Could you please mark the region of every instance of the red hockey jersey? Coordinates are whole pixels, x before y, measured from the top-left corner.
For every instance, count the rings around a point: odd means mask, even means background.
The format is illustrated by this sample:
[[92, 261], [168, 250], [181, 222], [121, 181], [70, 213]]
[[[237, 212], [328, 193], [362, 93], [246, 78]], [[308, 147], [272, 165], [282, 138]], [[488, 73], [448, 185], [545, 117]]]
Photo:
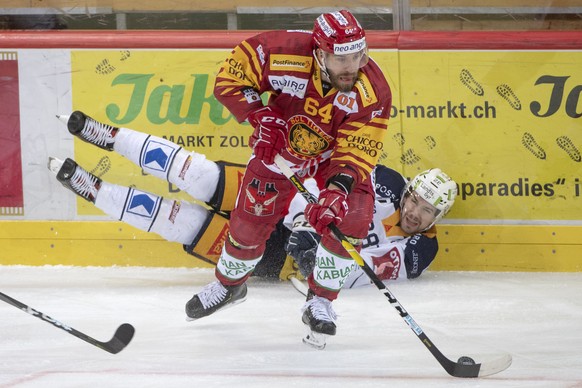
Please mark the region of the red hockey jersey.
[[280, 111], [288, 123], [287, 148], [281, 155], [290, 162], [295, 170], [304, 170], [330, 159], [329, 177], [345, 170], [343, 166], [349, 166], [356, 184], [368, 178], [384, 148], [384, 142], [392, 100], [390, 87], [377, 64], [372, 60], [359, 71], [357, 82], [350, 92], [341, 92], [333, 88], [326, 93], [322, 86], [321, 71], [314, 57], [311, 33], [306, 31], [272, 31], [259, 34], [244, 41], [234, 49], [221, 68], [216, 80], [214, 95], [241, 122], [245, 120], [250, 112], [263, 106], [260, 96], [267, 92], [269, 96], [268, 104]]

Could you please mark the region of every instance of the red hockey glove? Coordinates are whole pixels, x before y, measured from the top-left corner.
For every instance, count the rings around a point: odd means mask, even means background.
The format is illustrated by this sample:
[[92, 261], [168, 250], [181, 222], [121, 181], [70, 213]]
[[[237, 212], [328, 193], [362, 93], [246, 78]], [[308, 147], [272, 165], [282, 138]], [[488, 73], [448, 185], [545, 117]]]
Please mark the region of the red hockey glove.
[[319, 203], [315, 204], [308, 204], [305, 209], [305, 217], [314, 228], [318, 234], [323, 235], [328, 233], [328, 225], [333, 224], [339, 225], [348, 210], [347, 199], [347, 195], [344, 191], [336, 189], [325, 189], [321, 191], [319, 198]]
[[249, 140], [250, 147], [253, 148], [255, 156], [267, 164], [273, 164], [275, 155], [279, 153], [286, 146], [285, 137], [288, 131], [287, 122], [282, 118], [281, 114], [270, 107], [266, 106], [250, 113], [247, 118], [249, 122], [255, 129]]

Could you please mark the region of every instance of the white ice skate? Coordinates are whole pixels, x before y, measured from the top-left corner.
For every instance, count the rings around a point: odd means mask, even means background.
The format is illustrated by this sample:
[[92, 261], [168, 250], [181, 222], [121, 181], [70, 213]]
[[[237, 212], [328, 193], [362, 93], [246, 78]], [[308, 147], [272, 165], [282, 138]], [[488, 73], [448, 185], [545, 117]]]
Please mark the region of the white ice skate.
[[309, 332], [303, 339], [303, 343], [320, 350], [324, 349], [326, 345], [326, 340], [327, 336], [332, 336], [336, 334], [336, 328], [335, 321], [337, 316], [332, 307], [330, 300], [316, 295], [309, 289], [307, 296], [307, 300], [303, 308], [302, 322], [309, 328]]

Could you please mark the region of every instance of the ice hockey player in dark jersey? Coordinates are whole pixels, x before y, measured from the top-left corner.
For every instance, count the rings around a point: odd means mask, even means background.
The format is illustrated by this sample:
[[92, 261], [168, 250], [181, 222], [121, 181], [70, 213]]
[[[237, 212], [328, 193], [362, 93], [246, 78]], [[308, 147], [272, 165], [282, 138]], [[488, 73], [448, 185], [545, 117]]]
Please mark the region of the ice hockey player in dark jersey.
[[[182, 243], [186, 251], [202, 261], [216, 265], [220, 254], [220, 247], [228, 229], [228, 216], [238, 190], [238, 175], [242, 173], [244, 166], [220, 162], [215, 163], [220, 172], [214, 192], [220, 200], [213, 202], [221, 205], [204, 207], [197, 204], [169, 199], [134, 188], [116, 185], [101, 179], [87, 171], [70, 159], [64, 161], [51, 157], [49, 167], [66, 187], [90, 202], [110, 216], [123, 221], [139, 229], [157, 234], [169, 241]], [[363, 239], [361, 255], [382, 280], [410, 279], [418, 277], [433, 262], [438, 250], [435, 226], [419, 233], [406, 233], [400, 228], [393, 228], [394, 221], [400, 222], [400, 201], [406, 182], [399, 173], [383, 165], [377, 165], [372, 174], [376, 194], [374, 215], [367, 237]], [[320, 238], [304, 217], [305, 201], [301, 195], [297, 195], [290, 203], [289, 213], [277, 228], [268, 241], [264, 260], [255, 268], [253, 275], [286, 279], [298, 270], [306, 279], [314, 268], [315, 254]], [[369, 280], [358, 266], [351, 273], [342, 288], [348, 288], [369, 284]], [[295, 268], [282, 269], [287, 255], [296, 262]], [[313, 180], [309, 179], [304, 182], [309, 190], [316, 193], [318, 189]], [[439, 213], [440, 220], [453, 205], [454, 191], [445, 211]], [[149, 140], [156, 142], [165, 140], [150, 136]], [[426, 175], [419, 174], [415, 181]], [[141, 148], [142, 144], [136, 143], [137, 148]], [[438, 169], [433, 169], [434, 174], [438, 174]], [[122, 131], [133, 131], [122, 127]], [[62, 116], [66, 122], [68, 116]]]
[[[455, 182], [437, 167], [420, 173], [408, 182], [397, 172], [383, 165], [377, 165], [372, 174], [376, 194], [374, 216], [369, 229], [368, 236], [363, 240], [360, 254], [381, 280], [411, 279], [416, 278], [432, 263], [438, 251], [438, 244], [435, 224], [449, 212], [454, 203], [457, 191]], [[290, 211], [285, 221], [293, 231], [287, 242], [286, 249], [289, 255], [295, 259], [301, 272], [305, 276], [312, 272], [315, 264], [315, 252], [319, 237], [302, 216], [301, 209], [305, 205], [301, 198], [295, 198], [290, 206]], [[350, 274], [343, 287], [349, 288], [370, 284], [370, 280], [361, 268], [357, 267]], [[310, 187], [311, 191], [315, 191], [316, 187]]]

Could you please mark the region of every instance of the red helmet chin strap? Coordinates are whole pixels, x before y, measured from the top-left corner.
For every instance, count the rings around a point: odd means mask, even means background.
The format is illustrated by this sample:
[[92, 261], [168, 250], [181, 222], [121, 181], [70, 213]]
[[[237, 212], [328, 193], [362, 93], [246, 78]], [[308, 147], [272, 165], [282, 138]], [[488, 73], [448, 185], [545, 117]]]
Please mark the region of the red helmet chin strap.
[[325, 63], [324, 55], [321, 55], [321, 61], [320, 59], [317, 52], [317, 47], [313, 52], [314, 57], [316, 61], [320, 68], [323, 77], [325, 81], [330, 81], [330, 76], [327, 70]]

